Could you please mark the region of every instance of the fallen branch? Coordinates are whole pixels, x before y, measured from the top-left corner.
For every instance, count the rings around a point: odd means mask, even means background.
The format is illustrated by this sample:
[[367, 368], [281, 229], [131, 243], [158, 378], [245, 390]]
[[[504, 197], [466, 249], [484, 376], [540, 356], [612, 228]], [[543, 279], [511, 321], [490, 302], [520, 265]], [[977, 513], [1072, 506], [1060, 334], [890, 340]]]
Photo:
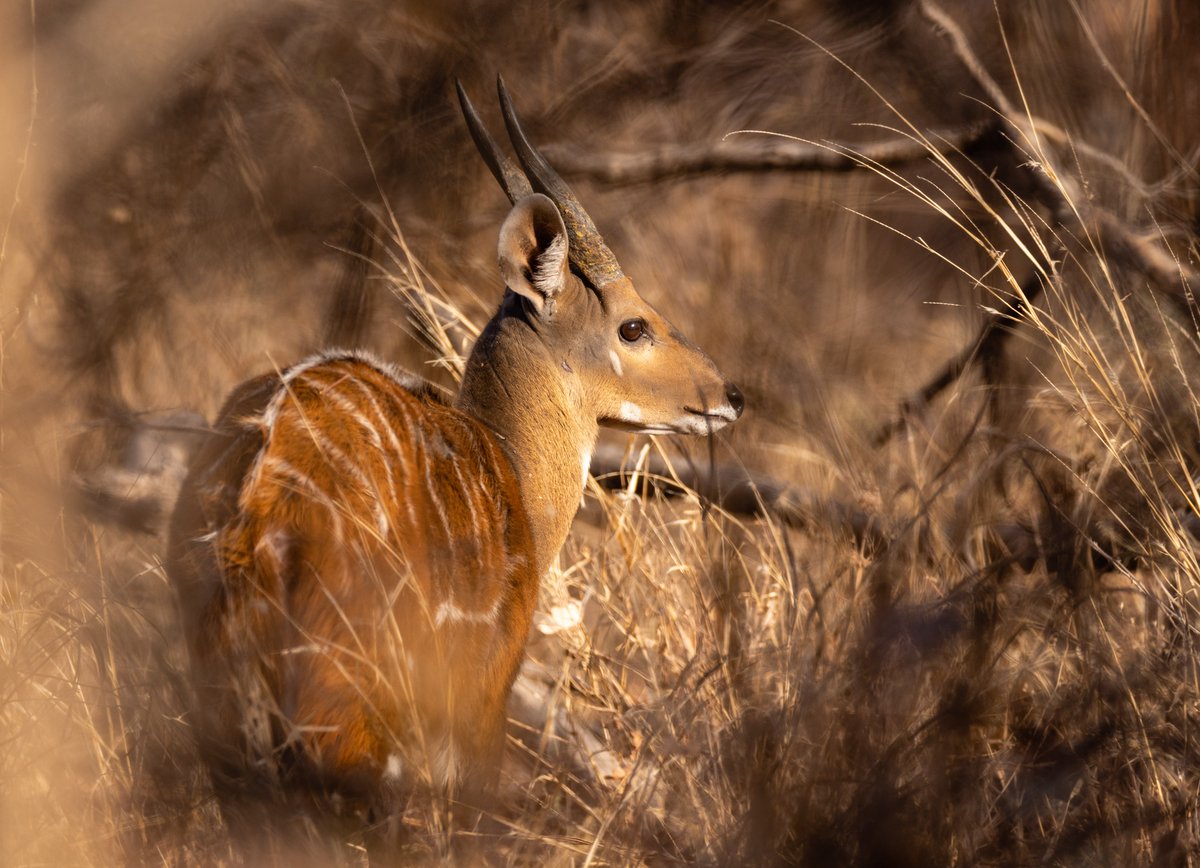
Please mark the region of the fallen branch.
[[726, 512], [742, 516], [774, 516], [788, 526], [804, 529], [821, 526], [843, 529], [852, 535], [859, 546], [876, 547], [884, 542], [884, 532], [878, 517], [857, 507], [766, 476], [754, 474], [737, 465], [704, 465], [681, 461], [669, 465], [659, 455], [651, 454], [636, 468], [628, 467], [625, 449], [601, 442], [593, 454], [590, 471], [602, 488], [615, 491], [627, 489], [635, 474], [639, 476], [639, 493], [652, 492], [673, 496], [692, 491]]

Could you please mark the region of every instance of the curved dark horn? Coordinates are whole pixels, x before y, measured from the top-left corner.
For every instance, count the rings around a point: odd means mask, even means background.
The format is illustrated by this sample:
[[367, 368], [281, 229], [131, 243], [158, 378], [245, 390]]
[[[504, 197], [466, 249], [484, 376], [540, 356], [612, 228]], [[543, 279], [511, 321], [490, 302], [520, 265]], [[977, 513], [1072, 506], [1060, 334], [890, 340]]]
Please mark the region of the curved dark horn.
[[507, 129], [518, 158], [535, 190], [549, 196], [559, 208], [570, 235], [569, 252], [570, 260], [595, 287], [623, 278], [622, 270], [594, 224], [567, 184], [530, 143], [521, 128], [503, 79], [498, 76], [498, 92]]
[[532, 186], [520, 169], [510, 158], [503, 154], [486, 128], [466, 93], [460, 81], [456, 79], [455, 83], [461, 108], [472, 138], [482, 158], [513, 204], [533, 192]]

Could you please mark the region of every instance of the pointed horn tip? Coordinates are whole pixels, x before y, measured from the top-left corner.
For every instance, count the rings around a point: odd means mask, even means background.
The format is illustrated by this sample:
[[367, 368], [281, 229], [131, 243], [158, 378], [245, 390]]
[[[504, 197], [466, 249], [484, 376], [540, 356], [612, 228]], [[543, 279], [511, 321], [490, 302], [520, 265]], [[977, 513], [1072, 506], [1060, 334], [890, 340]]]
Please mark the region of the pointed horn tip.
[[532, 186], [520, 168], [500, 150], [466, 92], [460, 80], [456, 78], [455, 83], [463, 116], [471, 136], [481, 157], [512, 203], [532, 192]]
[[510, 140], [526, 173], [533, 169], [537, 174], [553, 176], [554, 182], [565, 185], [542, 155], [529, 139], [522, 126], [511, 97], [502, 76], [497, 75], [497, 86], [503, 119]]
[[[524, 138], [519, 122], [516, 122], [516, 114], [511, 95], [507, 87], [501, 74], [497, 74], [497, 91], [506, 126], [510, 126], [508, 118], [512, 118], [518, 131], [521, 133], [521, 137]], [[510, 138], [514, 138], [513, 137], [510, 131]]]
[[478, 117], [478, 113], [469, 97], [467, 92], [460, 79], [456, 77], [454, 81], [457, 95], [460, 107], [465, 116], [471, 116]]

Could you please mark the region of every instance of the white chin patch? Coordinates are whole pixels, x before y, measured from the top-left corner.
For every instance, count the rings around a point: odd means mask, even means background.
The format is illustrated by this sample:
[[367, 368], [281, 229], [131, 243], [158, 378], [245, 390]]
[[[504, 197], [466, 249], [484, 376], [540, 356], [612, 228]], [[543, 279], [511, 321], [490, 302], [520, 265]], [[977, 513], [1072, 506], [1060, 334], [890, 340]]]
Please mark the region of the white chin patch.
[[682, 434], [705, 436], [719, 431], [737, 418], [736, 412], [730, 406], [719, 406], [705, 413], [685, 413], [668, 422], [649, 422], [641, 408], [630, 402], [623, 402], [614, 421], [619, 423], [622, 428], [633, 433], [652, 434]]
[[623, 422], [633, 425], [637, 425], [643, 423], [643, 413], [640, 407], [630, 402], [623, 402], [618, 413], [618, 418]]

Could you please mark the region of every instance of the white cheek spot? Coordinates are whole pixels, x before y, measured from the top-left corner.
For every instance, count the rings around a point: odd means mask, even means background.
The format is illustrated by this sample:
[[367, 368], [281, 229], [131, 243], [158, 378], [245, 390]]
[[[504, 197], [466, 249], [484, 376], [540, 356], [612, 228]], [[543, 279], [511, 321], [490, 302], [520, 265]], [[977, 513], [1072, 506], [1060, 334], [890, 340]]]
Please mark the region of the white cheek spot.
[[641, 408], [630, 402], [622, 402], [618, 415], [621, 421], [633, 424], [641, 423], [643, 419], [643, 414]]
[[623, 368], [619, 357], [615, 350], [610, 350], [609, 355], [614, 373], [619, 377], [623, 376]]

